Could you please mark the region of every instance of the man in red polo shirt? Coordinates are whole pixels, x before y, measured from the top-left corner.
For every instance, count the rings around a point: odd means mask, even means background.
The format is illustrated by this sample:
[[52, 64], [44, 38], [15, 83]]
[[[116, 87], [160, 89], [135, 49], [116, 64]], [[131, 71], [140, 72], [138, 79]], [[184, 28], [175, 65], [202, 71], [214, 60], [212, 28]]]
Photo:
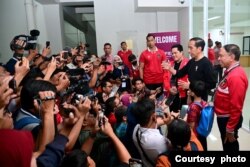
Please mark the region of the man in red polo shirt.
[[102, 61], [108, 62], [111, 64], [106, 66], [106, 70], [107, 72], [112, 71], [113, 71], [113, 64], [112, 66], [113, 62], [112, 47], [113, 46], [109, 43], [105, 43], [104, 46], [104, 55], [101, 57]]
[[122, 41], [124, 42], [121, 42], [121, 50], [118, 51], [117, 56], [118, 54], [121, 58], [124, 64], [130, 69], [132, 66], [128, 59], [128, 56], [132, 54], [132, 51], [127, 48], [127, 46], [126, 42]]
[[162, 87], [163, 83], [163, 70], [161, 67], [161, 63], [166, 60], [166, 56], [163, 50], [158, 49], [155, 45], [155, 38], [152, 34], [148, 34], [146, 38], [147, 42], [147, 46], [148, 48], [141, 53], [139, 60], [139, 65], [140, 77], [144, 80], [144, 84], [145, 82], [147, 88], [151, 90], [154, 90], [159, 87]]

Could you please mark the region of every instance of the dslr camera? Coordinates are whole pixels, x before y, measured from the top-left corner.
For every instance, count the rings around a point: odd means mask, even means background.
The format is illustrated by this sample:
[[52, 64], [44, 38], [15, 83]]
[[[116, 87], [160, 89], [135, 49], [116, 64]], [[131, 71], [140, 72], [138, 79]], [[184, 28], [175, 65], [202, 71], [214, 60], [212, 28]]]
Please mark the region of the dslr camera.
[[[10, 49], [14, 51], [15, 50], [22, 49], [27, 50], [34, 49], [32, 50], [36, 49], [37, 41], [37, 39], [40, 34], [39, 30], [35, 30], [35, 29], [30, 31], [30, 36], [28, 35], [19, 35], [14, 37], [10, 44]], [[18, 40], [22, 40], [26, 43], [26, 47], [25, 45], [24, 47], [16, 44], [17, 39]]]

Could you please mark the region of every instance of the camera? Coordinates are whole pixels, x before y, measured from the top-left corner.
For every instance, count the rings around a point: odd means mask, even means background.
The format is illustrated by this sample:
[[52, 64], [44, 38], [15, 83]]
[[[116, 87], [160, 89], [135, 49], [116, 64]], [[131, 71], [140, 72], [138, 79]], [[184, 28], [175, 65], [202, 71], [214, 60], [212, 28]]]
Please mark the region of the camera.
[[66, 71], [66, 73], [70, 81], [70, 85], [66, 91], [61, 95], [63, 96], [67, 96], [73, 94], [71, 93], [81, 94], [83, 95], [88, 94], [88, 93], [90, 90], [88, 83], [89, 83], [89, 79], [84, 76], [85, 72], [84, 70], [79, 68], [80, 69], [70, 69]]
[[84, 101], [85, 101], [87, 97], [92, 101], [96, 98], [96, 95], [94, 94], [83, 95], [81, 94], [75, 94], [72, 99], [71, 102], [76, 104], [80, 104], [79, 103], [81, 99]]
[[[33, 49], [33, 50], [36, 49], [37, 41], [37, 39], [40, 34], [40, 32], [39, 31], [34, 29], [30, 31], [30, 36], [26, 35], [19, 35], [14, 37], [10, 44], [10, 47], [12, 51], [20, 49], [28, 50]], [[16, 43], [17, 40], [23, 40], [26, 44], [25, 46], [21, 46], [17, 44]]]
[[178, 1], [182, 4], [184, 4], [185, 0], [180, 0]]

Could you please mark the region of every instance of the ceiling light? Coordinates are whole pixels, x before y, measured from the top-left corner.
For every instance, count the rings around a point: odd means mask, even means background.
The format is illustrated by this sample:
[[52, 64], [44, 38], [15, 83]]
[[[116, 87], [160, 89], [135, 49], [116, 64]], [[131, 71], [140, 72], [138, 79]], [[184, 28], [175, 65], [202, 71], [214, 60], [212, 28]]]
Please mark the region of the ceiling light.
[[209, 18], [208, 17], [208, 21], [209, 21], [221, 18], [221, 16], [217, 16]]

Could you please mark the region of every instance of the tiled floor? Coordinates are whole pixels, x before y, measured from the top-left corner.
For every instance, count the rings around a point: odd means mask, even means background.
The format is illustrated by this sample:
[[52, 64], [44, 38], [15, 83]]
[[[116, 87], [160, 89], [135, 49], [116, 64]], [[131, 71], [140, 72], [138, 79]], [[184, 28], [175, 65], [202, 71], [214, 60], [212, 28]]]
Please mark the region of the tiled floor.
[[248, 77], [248, 82], [249, 82], [247, 93], [244, 104], [243, 111], [243, 125], [244, 129], [248, 130], [249, 132], [250, 128], [249, 125], [250, 127], [250, 67], [246, 67], [248, 68], [245, 68], [246, 73]]
[[[240, 150], [249, 150], [250, 152], [250, 141], [249, 143], [250, 135], [250, 95], [250, 68], [248, 67], [249, 68], [245, 68], [245, 70], [248, 76], [249, 82], [249, 86], [245, 100], [243, 110], [243, 119], [244, 119], [242, 128], [239, 131], [239, 139], [238, 139], [240, 146]], [[208, 137], [207, 139], [208, 145], [208, 150], [222, 150], [222, 146], [220, 136], [216, 119], [216, 116], [215, 118], [213, 128], [211, 133]]]
[[[210, 134], [207, 139], [208, 146], [208, 150], [215, 150], [222, 151], [222, 145], [219, 131], [216, 118], [215, 117], [213, 128], [211, 133]], [[240, 150], [249, 150], [250, 152], [250, 142], [249, 144], [250, 135], [249, 131], [247, 131], [241, 128], [239, 131], [239, 139], [238, 139], [240, 146]]]

